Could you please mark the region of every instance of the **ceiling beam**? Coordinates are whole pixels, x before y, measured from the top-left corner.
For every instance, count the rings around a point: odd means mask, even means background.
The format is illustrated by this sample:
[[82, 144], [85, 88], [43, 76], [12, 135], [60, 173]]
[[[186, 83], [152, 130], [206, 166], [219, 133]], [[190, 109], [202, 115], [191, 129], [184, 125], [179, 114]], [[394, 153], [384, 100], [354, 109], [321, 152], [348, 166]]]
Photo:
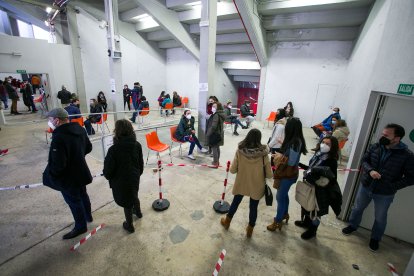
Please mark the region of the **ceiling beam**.
[[[217, 3], [217, 20], [233, 19], [238, 18], [238, 13], [233, 3], [234, 2], [221, 2]], [[200, 21], [201, 15], [201, 6], [195, 6], [193, 9], [185, 11], [179, 12], [178, 13], [179, 18], [181, 22], [190, 24], [199, 22]]]
[[226, 44], [222, 45], [216, 45], [216, 53], [219, 54], [233, 53], [242, 54], [254, 54], [253, 48], [252, 48], [251, 44]]
[[[166, 7], [170, 9], [177, 10], [181, 10], [191, 8], [191, 7], [200, 5], [201, 3], [201, 1], [189, 0], [166, 0]], [[198, 3], [199, 1], [200, 3]]]
[[0, 0], [0, 7], [9, 12], [10, 15], [20, 20], [31, 24], [41, 28], [44, 30], [50, 32], [49, 27], [46, 26], [44, 22], [47, 18], [47, 15], [45, 11], [43, 15], [38, 13], [33, 10], [28, 9], [25, 5], [15, 1], [11, 2], [14, 4], [9, 3], [8, 1]]
[[234, 33], [230, 34], [221, 34], [216, 36], [216, 44], [241, 44], [250, 43], [250, 41], [246, 33]]
[[147, 33], [147, 40], [154, 41], [160, 41], [169, 40], [173, 39], [172, 35], [168, 32], [164, 30], [160, 30], [156, 31]]
[[233, 80], [239, 82], [253, 82], [258, 83], [260, 81], [260, 77], [252, 76], [234, 76]]
[[260, 77], [260, 70], [249, 70], [235, 69], [231, 69], [226, 72], [230, 75], [248, 76], [255, 76]]
[[255, 13], [257, 10], [257, 5], [255, 1], [245, 0], [233, 0], [239, 13], [247, 33], [252, 44], [256, 55], [259, 62], [262, 66], [266, 66], [268, 61], [267, 48], [267, 44], [265, 40], [265, 34], [261, 24], [261, 20]]
[[[239, 32], [244, 32], [244, 28], [242, 23], [240, 19], [230, 19], [232, 20], [227, 20], [217, 21], [217, 34], [221, 34]], [[190, 24], [190, 33], [195, 34], [200, 34], [200, 28], [198, 23], [194, 24]]]
[[357, 9], [348, 10], [345, 12], [344, 10], [322, 11], [305, 13], [283, 14], [277, 15], [271, 18], [267, 18], [263, 21], [263, 25], [266, 30], [286, 29], [309, 28], [318, 28], [339, 27], [358, 26], [364, 22], [369, 12], [367, 8], [359, 8]]
[[140, 0], [135, 0], [135, 2], [149, 14], [165, 30], [170, 33], [178, 43], [199, 61], [200, 55], [200, 51], [194, 40], [180, 22], [176, 12], [172, 11], [167, 8], [162, 4], [156, 1]]
[[305, 0], [291, 0], [289, 1], [279, 1], [263, 2], [258, 5], [258, 10], [261, 15], [272, 15], [286, 13], [291, 13], [306, 12], [315, 11], [330, 10], [361, 7], [370, 5], [376, 0], [315, 0], [311, 1]]
[[162, 41], [158, 42], [158, 47], [161, 49], [178, 48], [183, 46], [175, 40], [165, 40], [167, 41]]
[[134, 18], [146, 14], [145, 10], [139, 7], [132, 9], [121, 13], [119, 17], [122, 21], [134, 22]]
[[256, 61], [230, 61], [228, 62], [223, 62], [222, 64], [222, 68], [227, 69], [241, 69], [245, 70], [250, 69], [255, 70], [259, 70], [261, 69], [260, 64]]
[[220, 62], [237, 61], [257, 61], [256, 55], [254, 54], [216, 54], [216, 61]]
[[347, 27], [345, 28], [331, 28], [309, 29], [295, 29], [281, 30], [267, 33], [267, 41], [270, 42], [300, 41], [351, 41], [357, 38], [359, 33], [359, 27]]

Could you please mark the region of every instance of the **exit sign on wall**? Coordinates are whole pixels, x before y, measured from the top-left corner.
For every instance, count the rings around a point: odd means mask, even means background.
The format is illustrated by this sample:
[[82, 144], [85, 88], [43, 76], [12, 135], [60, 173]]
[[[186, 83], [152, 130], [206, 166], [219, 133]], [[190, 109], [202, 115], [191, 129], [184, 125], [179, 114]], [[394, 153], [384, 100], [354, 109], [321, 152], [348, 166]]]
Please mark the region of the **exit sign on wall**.
[[398, 89], [397, 93], [399, 94], [408, 95], [412, 95], [414, 90], [414, 84], [400, 84], [398, 88]]

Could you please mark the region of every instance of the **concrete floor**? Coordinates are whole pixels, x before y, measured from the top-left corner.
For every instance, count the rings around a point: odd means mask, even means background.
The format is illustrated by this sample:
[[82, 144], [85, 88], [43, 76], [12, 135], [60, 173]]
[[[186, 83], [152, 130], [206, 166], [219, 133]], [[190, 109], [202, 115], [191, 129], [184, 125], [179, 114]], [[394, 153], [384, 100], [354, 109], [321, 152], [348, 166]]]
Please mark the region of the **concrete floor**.
[[[0, 192], [0, 275], [115, 275], [207, 275], [212, 273], [222, 248], [228, 250], [220, 274], [225, 275], [391, 275], [387, 270], [387, 262], [393, 263], [400, 273], [404, 271], [414, 250], [414, 246], [385, 237], [378, 252], [373, 254], [368, 248], [369, 231], [361, 229], [353, 236], [345, 237], [340, 232], [345, 223], [336, 219], [332, 212], [323, 218], [317, 238], [310, 241], [301, 241], [300, 234], [304, 231], [292, 224], [300, 215], [300, 207], [294, 200], [294, 188], [290, 192], [291, 202], [289, 212], [292, 220], [281, 231], [273, 233], [266, 230], [266, 226], [272, 221], [276, 206], [266, 207], [263, 199], [259, 205], [259, 215], [252, 239], [245, 239], [245, 230], [248, 220], [248, 199], [243, 200], [228, 232], [219, 223], [220, 216], [213, 211], [212, 206], [222, 193], [225, 170], [196, 167], [165, 167], [163, 173], [164, 197], [171, 202], [170, 209], [160, 213], [153, 211], [150, 204], [158, 197], [158, 175], [152, 172], [156, 159], [153, 153], [141, 179], [140, 196], [144, 218], [135, 221], [136, 232], [128, 235], [122, 228], [123, 210], [114, 203], [108, 183], [103, 177], [98, 177], [87, 187], [92, 203], [94, 222], [89, 225], [90, 230], [102, 223], [107, 225], [75, 252], [69, 250], [81, 237], [70, 240], [61, 240], [62, 235], [71, 229], [73, 220], [69, 209], [58, 192], [45, 187]], [[40, 182], [42, 172], [47, 163], [48, 149], [45, 139], [46, 120], [36, 124], [3, 126], [0, 135], [0, 148], [10, 148], [8, 156], [0, 157], [0, 186], [5, 187]], [[244, 138], [246, 131], [241, 129], [239, 137], [234, 136], [228, 131], [225, 137], [225, 145], [222, 149], [221, 163], [232, 160], [239, 141]], [[95, 141], [95, 151], [86, 158], [93, 174], [102, 170], [100, 143]], [[201, 164], [211, 162], [211, 158], [200, 154], [195, 162], [178, 156], [178, 149], [173, 149], [173, 163]], [[27, 114], [20, 116], [5, 116], [8, 122], [38, 120], [40, 115]], [[311, 131], [304, 129], [309, 149], [316, 143]], [[160, 140], [169, 143], [169, 129], [159, 129]], [[231, 190], [235, 176], [230, 174], [226, 199], [231, 202]], [[146, 122], [164, 122], [155, 112]], [[149, 131], [138, 132], [138, 138], [145, 150], [144, 133]], [[263, 132], [263, 142], [267, 141], [271, 130], [267, 127]], [[262, 122], [255, 122], [256, 127], [263, 129]], [[343, 173], [339, 173], [339, 181], [342, 186]], [[307, 163], [309, 154], [300, 160]], [[166, 162], [170, 161], [168, 155], [161, 158]], [[353, 269], [352, 264], [358, 264], [359, 270]], [[188, 149], [186, 144], [184, 148], [185, 156]], [[110, 120], [110, 129], [114, 123]]]

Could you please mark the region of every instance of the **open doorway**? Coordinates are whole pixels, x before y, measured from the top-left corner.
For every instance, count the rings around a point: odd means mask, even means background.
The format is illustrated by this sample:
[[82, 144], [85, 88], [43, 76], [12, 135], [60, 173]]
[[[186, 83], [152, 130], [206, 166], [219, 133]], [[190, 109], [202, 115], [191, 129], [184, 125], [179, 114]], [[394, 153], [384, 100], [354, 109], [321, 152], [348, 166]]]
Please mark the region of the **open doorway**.
[[[385, 125], [389, 123], [396, 123], [402, 125], [405, 129], [406, 134], [402, 141], [408, 146], [411, 151], [414, 151], [414, 124], [412, 121], [412, 116], [414, 108], [414, 98], [412, 97], [373, 92], [370, 98], [363, 121], [362, 130], [366, 129], [367, 131], [361, 131], [358, 139], [358, 143], [351, 161], [351, 168], [360, 167], [362, 157], [369, 145], [378, 141], [381, 132]], [[397, 192], [388, 213], [388, 221], [385, 234], [392, 237], [408, 242], [414, 243], [414, 218], [411, 211], [413, 207], [412, 200], [414, 197], [414, 186], [410, 186], [401, 191]], [[347, 178], [344, 193], [344, 202], [342, 218], [348, 220], [359, 184], [360, 174], [349, 174]], [[360, 226], [369, 229], [373, 226], [374, 214], [373, 202], [365, 211]]]

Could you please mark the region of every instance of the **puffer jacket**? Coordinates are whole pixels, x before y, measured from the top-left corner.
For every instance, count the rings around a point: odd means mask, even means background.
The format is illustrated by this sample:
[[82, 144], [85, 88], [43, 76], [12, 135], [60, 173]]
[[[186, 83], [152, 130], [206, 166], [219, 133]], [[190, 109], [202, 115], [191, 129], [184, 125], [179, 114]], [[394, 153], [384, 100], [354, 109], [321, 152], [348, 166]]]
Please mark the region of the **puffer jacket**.
[[341, 127], [335, 128], [332, 134], [333, 137], [337, 138], [338, 142], [342, 141], [347, 139], [350, 133], [349, 128], [345, 126]]
[[[362, 173], [361, 182], [364, 186], [369, 188], [374, 194], [389, 195], [393, 195], [400, 189], [414, 184], [414, 155], [403, 142], [401, 142], [393, 148], [387, 149], [377, 143], [373, 144], [365, 154], [362, 161], [362, 167], [363, 171]], [[381, 175], [381, 179], [373, 179], [369, 173], [373, 170], [377, 171]]]
[[241, 195], [248, 196], [255, 200], [258, 200], [264, 196], [264, 184], [265, 178], [272, 178], [273, 174], [270, 165], [267, 148], [264, 144], [262, 147], [253, 149], [238, 149], [230, 168], [230, 172], [233, 174], [237, 173], [232, 193], [235, 195]]
[[[209, 137], [214, 133], [218, 133], [221, 137], [221, 141], [216, 145], [221, 146], [225, 145], [224, 144], [224, 130], [223, 126], [225, 119], [225, 117], [224, 110], [218, 110], [208, 119], [207, 124], [207, 131], [206, 135], [207, 137], [207, 141], [209, 141]], [[212, 145], [208, 144], [210, 145], [208, 146], [214, 146]]]

